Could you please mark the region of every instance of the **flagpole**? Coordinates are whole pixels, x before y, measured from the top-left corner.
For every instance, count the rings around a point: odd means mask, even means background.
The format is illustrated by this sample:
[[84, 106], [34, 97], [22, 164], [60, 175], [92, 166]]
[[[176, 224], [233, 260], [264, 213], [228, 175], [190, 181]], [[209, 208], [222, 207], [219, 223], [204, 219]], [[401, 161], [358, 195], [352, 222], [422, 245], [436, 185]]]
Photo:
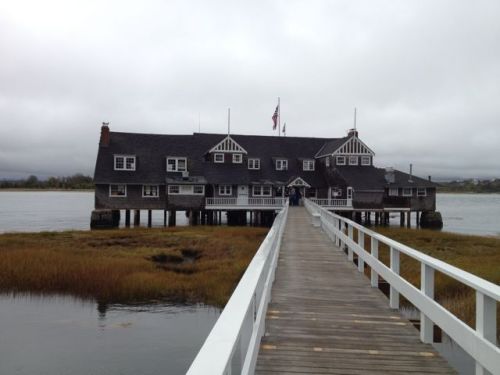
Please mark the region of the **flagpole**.
[[280, 111], [281, 113], [280, 102], [280, 97], [278, 97], [278, 128], [279, 136], [281, 136], [281, 124], [280, 122], [281, 118]]

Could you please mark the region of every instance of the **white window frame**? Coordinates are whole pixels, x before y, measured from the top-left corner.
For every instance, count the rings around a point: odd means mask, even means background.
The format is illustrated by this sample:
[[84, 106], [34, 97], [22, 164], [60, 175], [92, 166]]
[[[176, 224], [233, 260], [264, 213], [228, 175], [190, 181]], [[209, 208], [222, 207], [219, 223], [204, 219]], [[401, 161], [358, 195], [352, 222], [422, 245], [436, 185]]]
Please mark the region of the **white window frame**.
[[328, 155], [325, 159], [325, 165], [326, 167], [330, 167], [330, 158]]
[[219, 196], [231, 196], [232, 194], [232, 185], [219, 185], [218, 190]]
[[399, 189], [397, 188], [389, 188], [388, 195], [389, 196], [399, 196]]
[[359, 160], [358, 156], [352, 155], [350, 156], [349, 157], [349, 165], [358, 165], [359, 161], [358, 158]]
[[[272, 195], [272, 187], [269, 185], [253, 185], [252, 190], [252, 195], [255, 197], [271, 197]], [[266, 189], [266, 192], [263, 190]]]
[[303, 171], [314, 171], [315, 169], [315, 161], [313, 160], [303, 160]]
[[353, 197], [353, 193], [354, 191], [352, 187], [347, 187], [347, 191], [346, 195], [347, 199], [352, 199]]
[[[180, 193], [180, 185], [168, 185], [168, 194], [171, 195], [179, 195]], [[173, 191], [176, 190], [178, 191]]]
[[[413, 188], [403, 188], [402, 191], [402, 196], [406, 197], [410, 197], [413, 196]], [[409, 189], [409, 194], [408, 192]]]
[[243, 160], [243, 155], [240, 153], [236, 153], [232, 154], [232, 163], [237, 164], [242, 164]]
[[[214, 163], [224, 163], [224, 153], [214, 153]], [[222, 159], [217, 159], [220, 157]]]
[[[143, 185], [142, 188], [142, 197], [145, 198], [158, 198], [159, 196], [159, 185]], [[156, 195], [149, 195], [145, 194], [146, 187], [147, 189], [148, 187], [151, 191], [151, 188], [156, 188]]]
[[[187, 157], [167, 157], [167, 163], [166, 168], [167, 172], [183, 172], [187, 171]], [[180, 160], [184, 162], [184, 168], [179, 168], [179, 164]], [[174, 164], [169, 164], [169, 161], [174, 161]]]
[[427, 189], [425, 188], [417, 188], [417, 197], [426, 197], [427, 195]]
[[344, 156], [336, 156], [336, 165], [346, 165], [346, 157]]
[[[135, 171], [136, 169], [136, 156], [134, 155], [114, 155], [114, 170], [121, 171]], [[122, 158], [123, 167], [119, 168], [118, 166], [117, 168], [117, 161]], [[131, 159], [133, 160], [131, 168], [127, 168], [128, 160], [126, 159]]]
[[371, 165], [371, 157], [369, 156], [361, 156], [361, 165], [363, 166], [367, 166]]
[[275, 163], [276, 170], [288, 170], [288, 160], [286, 159], [277, 159]]
[[[125, 184], [110, 184], [109, 187], [109, 197], [114, 198], [126, 198], [127, 196], [127, 185]], [[121, 187], [119, 186], [124, 187], [124, 195], [113, 194], [112, 191], [113, 191], [113, 187]]]
[[[193, 185], [193, 195], [205, 195], [205, 186], [203, 185]], [[201, 192], [196, 192], [196, 188], [200, 188], [201, 186]]]
[[249, 158], [248, 161], [248, 169], [251, 170], [260, 170], [260, 159], [258, 158]]

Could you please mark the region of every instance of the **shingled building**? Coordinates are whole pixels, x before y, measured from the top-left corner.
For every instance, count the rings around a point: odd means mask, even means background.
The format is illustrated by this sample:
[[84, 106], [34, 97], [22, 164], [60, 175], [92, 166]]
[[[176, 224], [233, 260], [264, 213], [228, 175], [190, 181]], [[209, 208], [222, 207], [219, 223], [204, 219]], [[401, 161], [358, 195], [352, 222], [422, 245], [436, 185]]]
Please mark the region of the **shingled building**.
[[188, 211], [191, 222], [213, 223], [221, 220], [221, 212], [227, 212], [229, 221], [238, 224], [245, 224], [249, 216], [252, 222], [263, 223], [272, 221], [273, 214], [288, 201], [299, 204], [305, 196], [333, 211], [340, 212], [359, 218], [362, 211], [369, 220], [374, 212], [376, 221], [387, 220], [388, 212], [400, 212], [402, 219], [410, 220], [410, 212], [418, 212], [435, 210], [436, 185], [429, 180], [420, 178], [389, 168], [378, 168], [374, 166], [375, 153], [358, 137], [357, 131], [351, 130], [346, 137], [333, 138], [286, 137], [195, 133], [191, 135], [167, 135], [112, 132], [105, 123], [102, 127], [95, 171], [95, 224], [102, 210], [125, 210], [126, 225], [130, 225], [130, 209], [135, 211], [135, 222], [139, 222], [140, 210], [148, 210], [149, 223], [151, 223], [151, 210], [164, 210], [166, 225], [168, 212], [170, 225], [175, 225], [175, 211]]

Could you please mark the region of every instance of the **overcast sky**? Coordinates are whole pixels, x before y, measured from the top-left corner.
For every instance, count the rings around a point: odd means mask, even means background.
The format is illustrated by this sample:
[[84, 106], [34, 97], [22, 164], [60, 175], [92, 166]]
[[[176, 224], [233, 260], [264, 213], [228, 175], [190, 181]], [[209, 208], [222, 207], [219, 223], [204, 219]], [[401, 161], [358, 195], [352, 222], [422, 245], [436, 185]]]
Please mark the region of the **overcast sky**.
[[282, 103], [282, 121], [286, 121], [288, 136], [342, 137], [353, 124], [353, 108], [357, 107], [359, 137], [376, 152], [375, 164], [382, 167], [391, 166], [406, 171], [411, 162], [417, 175], [440, 177], [500, 177], [500, 1], [203, 1], [138, 1], [0, 0], [0, 178], [93, 173], [101, 122], [110, 122], [111, 131], [188, 134], [198, 130], [200, 120], [202, 132], [227, 132], [227, 108], [231, 107], [232, 133], [273, 135], [271, 118], [279, 95]]

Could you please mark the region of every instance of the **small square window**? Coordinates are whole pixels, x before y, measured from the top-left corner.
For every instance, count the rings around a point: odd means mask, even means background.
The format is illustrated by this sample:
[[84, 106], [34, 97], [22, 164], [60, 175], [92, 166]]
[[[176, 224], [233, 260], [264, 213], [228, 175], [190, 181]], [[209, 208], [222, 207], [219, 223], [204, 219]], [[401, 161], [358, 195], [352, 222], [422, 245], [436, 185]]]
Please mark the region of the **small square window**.
[[127, 185], [110, 185], [109, 194], [110, 197], [126, 197], [127, 195]]
[[287, 170], [288, 168], [288, 160], [284, 159], [279, 159], [277, 160], [276, 161], [276, 170]]
[[261, 169], [260, 168], [260, 159], [254, 158], [250, 159], [248, 159], [248, 169], [257, 170]]
[[236, 153], [232, 155], [232, 162], [236, 164], [241, 164], [242, 162], [242, 154]]
[[372, 165], [371, 164], [371, 160], [370, 156], [362, 156], [361, 159], [361, 165], [366, 166]]
[[315, 164], [313, 160], [304, 160], [303, 163], [303, 170], [306, 171], [314, 171], [315, 167]]
[[412, 188], [403, 188], [402, 193], [403, 196], [412, 196]]
[[114, 158], [114, 169], [117, 170], [131, 171], [135, 171], [136, 167], [136, 157], [132, 155], [115, 155]]
[[417, 188], [417, 196], [419, 197], [423, 197], [427, 196], [426, 188]]
[[159, 189], [158, 185], [143, 185], [143, 189], [142, 196], [145, 198], [151, 198], [158, 197], [159, 195]]
[[204, 186], [202, 185], [194, 185], [193, 189], [193, 193], [196, 195], [204, 195]]
[[349, 156], [349, 165], [358, 165], [358, 157], [356, 156]]
[[183, 157], [168, 157], [167, 160], [167, 171], [170, 172], [183, 172], [187, 170], [187, 158]]
[[169, 185], [168, 188], [168, 193], [171, 194], [180, 194], [180, 186], [178, 185]]
[[224, 154], [222, 153], [215, 153], [214, 156], [214, 162], [217, 163], [224, 163]]
[[344, 156], [337, 156], [336, 159], [336, 165], [346, 165], [346, 157]]
[[228, 196], [232, 195], [232, 186], [230, 185], [219, 185], [219, 195], [223, 196]]
[[389, 190], [388, 195], [391, 196], [398, 196], [399, 194], [398, 188], [389, 188]]

